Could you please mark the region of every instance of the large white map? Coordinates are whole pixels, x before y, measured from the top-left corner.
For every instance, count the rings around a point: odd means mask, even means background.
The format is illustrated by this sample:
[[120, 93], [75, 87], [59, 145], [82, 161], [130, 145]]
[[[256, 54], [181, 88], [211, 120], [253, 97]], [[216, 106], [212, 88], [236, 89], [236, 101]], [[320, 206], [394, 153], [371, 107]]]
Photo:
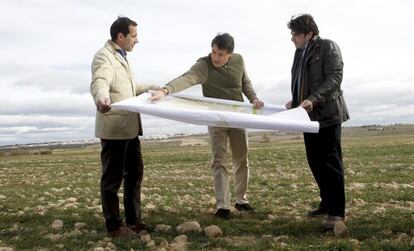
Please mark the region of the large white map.
[[298, 108], [287, 110], [284, 107], [265, 104], [264, 108], [258, 109], [254, 109], [251, 104], [235, 101], [178, 94], [169, 95], [155, 102], [149, 101], [150, 93], [143, 93], [141, 95], [112, 104], [112, 109], [131, 111], [173, 120], [200, 125], [239, 128], [248, 128], [268, 130], [276, 130], [295, 131], [316, 133], [319, 129], [319, 123], [310, 120], [306, 111], [302, 108]]

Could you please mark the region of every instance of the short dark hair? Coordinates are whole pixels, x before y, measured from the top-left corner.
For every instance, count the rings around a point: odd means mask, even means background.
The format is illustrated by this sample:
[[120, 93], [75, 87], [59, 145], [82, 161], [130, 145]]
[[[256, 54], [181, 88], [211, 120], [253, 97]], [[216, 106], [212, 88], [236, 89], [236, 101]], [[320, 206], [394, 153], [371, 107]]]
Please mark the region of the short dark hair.
[[117, 20], [114, 21], [110, 28], [110, 31], [111, 39], [114, 43], [116, 41], [117, 37], [118, 34], [121, 33], [125, 36], [127, 36], [129, 33], [129, 27], [130, 25], [135, 26], [137, 26], [137, 23], [134, 21], [126, 17], [118, 17]]
[[318, 27], [312, 16], [309, 14], [301, 14], [296, 16], [292, 16], [292, 17], [287, 26], [293, 32], [306, 34], [312, 31], [314, 36], [319, 34], [319, 32]]
[[234, 41], [233, 37], [230, 34], [226, 33], [222, 33], [224, 34], [219, 34], [213, 39], [211, 43], [211, 47], [213, 47], [215, 45], [221, 50], [225, 50], [229, 53], [233, 53], [234, 49]]

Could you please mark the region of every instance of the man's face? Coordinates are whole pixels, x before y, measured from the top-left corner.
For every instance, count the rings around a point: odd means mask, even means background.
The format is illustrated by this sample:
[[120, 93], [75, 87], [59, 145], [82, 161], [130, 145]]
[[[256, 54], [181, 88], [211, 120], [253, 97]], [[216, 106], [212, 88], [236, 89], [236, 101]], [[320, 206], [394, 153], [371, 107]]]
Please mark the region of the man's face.
[[130, 25], [129, 28], [129, 33], [126, 37], [121, 33], [118, 34], [118, 43], [117, 43], [123, 50], [128, 51], [128, 52], [133, 50], [133, 48], [138, 41], [137, 34], [137, 28], [136, 26]]
[[310, 32], [306, 34], [302, 33], [296, 32], [291, 31], [291, 36], [292, 34], [291, 40], [295, 45], [296, 48], [301, 49], [305, 47], [305, 46], [309, 41], [312, 37], [313, 36], [313, 32]]
[[211, 56], [211, 60], [213, 64], [213, 66], [218, 68], [224, 66], [229, 60], [232, 55], [232, 53], [230, 53], [226, 50], [221, 50], [216, 46], [218, 45], [213, 45], [212, 47]]

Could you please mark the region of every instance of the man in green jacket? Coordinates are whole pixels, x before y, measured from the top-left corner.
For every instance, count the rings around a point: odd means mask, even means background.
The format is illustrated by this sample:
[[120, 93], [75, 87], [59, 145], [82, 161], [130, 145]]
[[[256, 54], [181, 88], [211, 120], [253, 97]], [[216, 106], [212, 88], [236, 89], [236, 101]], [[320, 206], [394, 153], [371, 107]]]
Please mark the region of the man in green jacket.
[[288, 25], [292, 35], [292, 41], [295, 45], [296, 49], [292, 70], [292, 81], [291, 85], [292, 99], [285, 105], [288, 109], [300, 106], [307, 111], [312, 121], [318, 121], [320, 125], [319, 133], [304, 133], [304, 138], [308, 162], [314, 177], [319, 187], [321, 200], [318, 208], [309, 212], [308, 216], [328, 215], [322, 226], [327, 230], [332, 230], [336, 222], [345, 220], [345, 200], [344, 177], [341, 144], [341, 123], [349, 119], [347, 108], [342, 94], [341, 85], [343, 73], [343, 63], [339, 46], [333, 41], [319, 37], [319, 30], [312, 16], [308, 14], [304, 14], [291, 19]]
[[[226, 33], [215, 36], [211, 43], [211, 51], [210, 55], [200, 58], [189, 70], [179, 77], [169, 82], [161, 89], [153, 93], [151, 99], [154, 100], [160, 99], [166, 95], [178, 92], [198, 84], [202, 84], [202, 90], [205, 97], [233, 100], [243, 102], [243, 93], [257, 110], [264, 105], [257, 97], [250, 80], [246, 72], [243, 59], [241, 55], [234, 53], [234, 40], [232, 36]], [[217, 127], [209, 126], [208, 129], [210, 137], [212, 153], [212, 166], [214, 180], [217, 211], [215, 216], [227, 220], [230, 216], [230, 194], [228, 173], [226, 168], [227, 156], [227, 139], [229, 139], [232, 153], [235, 179], [235, 193], [236, 201], [235, 208], [239, 211], [254, 211], [254, 208], [250, 205], [246, 195], [249, 177], [248, 152], [248, 141], [246, 129]]]

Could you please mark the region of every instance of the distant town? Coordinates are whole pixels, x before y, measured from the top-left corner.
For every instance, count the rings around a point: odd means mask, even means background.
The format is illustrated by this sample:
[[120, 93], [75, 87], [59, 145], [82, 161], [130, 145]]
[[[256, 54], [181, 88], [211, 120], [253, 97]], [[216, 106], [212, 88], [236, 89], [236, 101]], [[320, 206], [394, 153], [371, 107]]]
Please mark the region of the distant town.
[[[17, 144], [0, 146], [0, 150], [5, 150], [35, 148], [48, 148], [50, 149], [63, 147], [68, 148], [85, 147], [91, 145], [97, 144], [101, 141], [96, 138], [92, 139], [76, 140], [61, 141], [49, 142], [37, 143]], [[150, 136], [146, 136], [140, 137], [141, 141], [149, 141], [179, 138], [187, 137], [192, 136], [198, 136], [209, 135], [205, 132], [201, 132], [199, 133], [184, 133], [166, 134]], [[355, 127], [343, 127], [347, 130], [359, 129], [369, 131], [376, 131], [380, 132], [386, 130], [390, 131], [394, 130], [399, 127], [404, 126], [404, 124], [394, 124], [392, 125], [366, 125]], [[288, 132], [282, 131], [249, 131], [249, 134], [265, 134], [270, 132], [274, 134], [280, 135], [284, 135]], [[298, 133], [293, 132], [294, 135]]]
[[[49, 148], [60, 147], [64, 146], [65, 147], [83, 147], [88, 145], [92, 145], [96, 144], [100, 142], [100, 140], [96, 138], [93, 139], [75, 140], [48, 142], [37, 143], [17, 144], [0, 146], [0, 149], [9, 149], [32, 148], [38, 148], [45, 147]], [[157, 140], [168, 139], [179, 138], [183, 137], [192, 136], [206, 135], [208, 133], [182, 133], [170, 134], [166, 134], [151, 136], [146, 136], [140, 137], [140, 140], [145, 141]]]

